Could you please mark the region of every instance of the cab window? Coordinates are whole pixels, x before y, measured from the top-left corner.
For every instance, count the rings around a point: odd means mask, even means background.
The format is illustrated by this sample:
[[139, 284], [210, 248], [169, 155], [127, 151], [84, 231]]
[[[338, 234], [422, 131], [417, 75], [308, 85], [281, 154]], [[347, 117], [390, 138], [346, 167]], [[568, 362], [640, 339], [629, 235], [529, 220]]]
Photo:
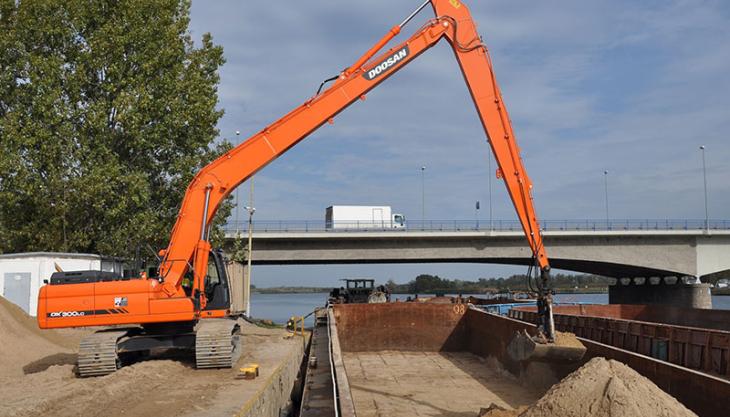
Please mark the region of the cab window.
[[220, 280], [214, 257], [210, 256], [208, 260], [208, 283], [211, 284], [216, 284], [220, 282]]

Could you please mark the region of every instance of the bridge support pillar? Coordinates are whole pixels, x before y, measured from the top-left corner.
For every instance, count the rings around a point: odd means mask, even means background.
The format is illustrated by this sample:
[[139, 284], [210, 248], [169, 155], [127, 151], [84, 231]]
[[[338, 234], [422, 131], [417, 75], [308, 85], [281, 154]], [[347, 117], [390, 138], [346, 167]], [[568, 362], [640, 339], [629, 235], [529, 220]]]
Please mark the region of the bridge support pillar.
[[624, 278], [617, 281], [615, 285], [609, 286], [609, 304], [655, 304], [668, 305], [676, 307], [708, 309], [712, 308], [712, 302], [709, 284], [687, 284], [681, 283], [669, 284], [663, 279], [656, 278], [646, 279], [642, 278], [628, 279]]

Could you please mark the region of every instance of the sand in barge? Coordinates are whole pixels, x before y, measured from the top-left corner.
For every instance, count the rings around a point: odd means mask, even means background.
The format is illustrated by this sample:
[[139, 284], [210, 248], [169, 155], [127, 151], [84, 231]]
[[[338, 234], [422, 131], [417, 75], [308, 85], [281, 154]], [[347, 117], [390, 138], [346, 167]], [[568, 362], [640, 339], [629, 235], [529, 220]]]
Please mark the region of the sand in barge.
[[449, 416], [458, 417], [475, 414], [481, 408], [491, 404], [510, 409], [528, 406], [540, 398], [544, 390], [525, 386], [505, 370], [494, 360], [486, 360], [468, 352], [414, 352], [380, 351], [376, 352], [350, 352], [344, 354], [344, 362], [347, 370], [352, 396], [358, 417], [383, 416]]

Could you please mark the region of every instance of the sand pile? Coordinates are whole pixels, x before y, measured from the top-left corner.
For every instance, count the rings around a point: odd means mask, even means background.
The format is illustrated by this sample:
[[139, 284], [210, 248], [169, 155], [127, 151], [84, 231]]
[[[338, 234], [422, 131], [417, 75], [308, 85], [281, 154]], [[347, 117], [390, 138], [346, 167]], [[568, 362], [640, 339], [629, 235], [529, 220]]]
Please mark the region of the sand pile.
[[43, 330], [39, 329], [35, 318], [28, 315], [20, 308], [4, 298], [0, 296], [0, 350], [0, 377], [23, 375], [23, 369], [26, 365], [30, 365], [30, 372], [46, 367], [44, 359], [50, 358], [52, 364], [74, 363], [75, 359], [73, 352], [77, 347], [79, 338], [78, 331], [71, 331], [66, 334], [51, 330]]
[[650, 381], [623, 363], [603, 358], [594, 358], [553, 387], [535, 404], [519, 415], [521, 417], [581, 417], [585, 416], [602, 417], [687, 417], [696, 415]]
[[558, 346], [566, 347], [585, 348], [581, 342], [577, 338], [573, 333], [565, 332], [555, 331], [555, 339], [554, 343]]

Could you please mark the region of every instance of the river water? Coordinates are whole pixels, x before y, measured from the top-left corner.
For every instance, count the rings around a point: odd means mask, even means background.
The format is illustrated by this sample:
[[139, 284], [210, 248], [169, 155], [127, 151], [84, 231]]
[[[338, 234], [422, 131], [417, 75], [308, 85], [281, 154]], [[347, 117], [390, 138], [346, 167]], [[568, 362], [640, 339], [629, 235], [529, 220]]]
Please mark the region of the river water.
[[[283, 324], [292, 316], [302, 316], [312, 312], [315, 307], [325, 305], [328, 293], [284, 294], [263, 294], [253, 293], [251, 299], [252, 317], [263, 319], [270, 319], [276, 323]], [[559, 294], [555, 296], [556, 302], [581, 302], [601, 304], [608, 304], [608, 294]], [[723, 309], [730, 310], [730, 296], [712, 296], [713, 309]], [[392, 298], [405, 299], [408, 295], [396, 294]], [[311, 317], [307, 324], [312, 325]]]

